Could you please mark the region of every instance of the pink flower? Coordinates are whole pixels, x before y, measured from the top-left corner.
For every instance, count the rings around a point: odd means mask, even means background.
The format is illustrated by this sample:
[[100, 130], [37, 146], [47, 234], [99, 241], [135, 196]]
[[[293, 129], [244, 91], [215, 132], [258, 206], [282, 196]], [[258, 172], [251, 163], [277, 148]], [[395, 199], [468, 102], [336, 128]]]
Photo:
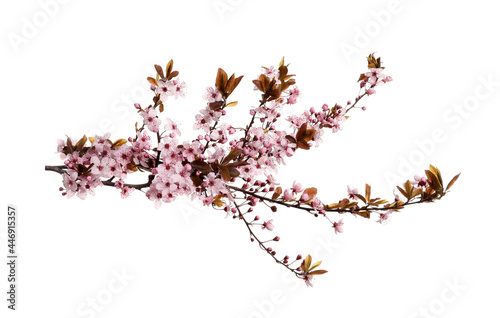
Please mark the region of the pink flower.
[[291, 189], [293, 193], [297, 193], [302, 191], [304, 190], [301, 183], [299, 183], [296, 181], [294, 181]]
[[173, 132], [177, 135], [180, 136], [181, 134], [181, 130], [180, 132], [178, 124], [174, 122], [174, 121], [169, 118], [166, 118], [166, 124], [164, 128], [167, 131]]
[[265, 220], [262, 226], [262, 229], [266, 229], [270, 231], [272, 231], [274, 228], [273, 220], [268, 220], [270, 221], [265, 222]]
[[313, 285], [312, 281], [314, 277], [313, 275], [305, 275], [303, 278], [305, 282], [308, 287], [313, 287]]
[[424, 177], [420, 177], [419, 175], [415, 175], [414, 177], [414, 181], [411, 181], [412, 184], [417, 185], [417, 187], [426, 188], [428, 184], [428, 182], [426, 178]]
[[159, 80], [158, 82], [158, 86], [156, 89], [156, 93], [160, 94], [160, 98], [162, 101], [166, 101], [168, 97], [168, 96], [172, 96], [174, 94], [175, 88], [172, 82], [170, 81]]
[[385, 77], [386, 76], [382, 73], [383, 69], [381, 68], [372, 68], [367, 72], [365, 74], [368, 78], [368, 83], [372, 84], [372, 85], [376, 83], [378, 79], [384, 79]]
[[380, 213], [379, 216], [379, 220], [375, 221], [378, 223], [383, 224], [387, 223], [388, 220], [390, 215], [392, 214], [392, 211], [389, 210], [388, 212], [384, 213]]
[[344, 222], [343, 224], [343, 219], [341, 219], [337, 222], [334, 222], [334, 223], [332, 227], [334, 228], [336, 234], [341, 233], [343, 233], [343, 228]]
[[153, 108], [152, 107], [146, 110], [147, 111], [140, 112], [140, 114], [144, 119], [144, 125], [146, 125], [151, 131], [155, 133], [159, 131], [159, 125], [161, 124], [161, 120], [157, 117], [157, 111]]
[[121, 197], [125, 199], [126, 198], [136, 189], [126, 186], [122, 188]]
[[293, 200], [294, 198], [293, 194], [292, 193], [289, 189], [286, 189], [283, 196], [284, 200], [289, 201]]
[[372, 95], [376, 93], [375, 89], [371, 88], [370, 88], [366, 90], [367, 95]]
[[203, 99], [207, 100], [208, 104], [209, 103], [220, 101], [222, 100], [222, 96], [220, 92], [219, 92], [217, 88], [209, 87], [206, 89], [206, 93], [203, 97]]
[[358, 198], [354, 195], [356, 194], [360, 194], [359, 193], [357, 188], [352, 188], [349, 186], [347, 186], [349, 198], [349, 199], [353, 200]]

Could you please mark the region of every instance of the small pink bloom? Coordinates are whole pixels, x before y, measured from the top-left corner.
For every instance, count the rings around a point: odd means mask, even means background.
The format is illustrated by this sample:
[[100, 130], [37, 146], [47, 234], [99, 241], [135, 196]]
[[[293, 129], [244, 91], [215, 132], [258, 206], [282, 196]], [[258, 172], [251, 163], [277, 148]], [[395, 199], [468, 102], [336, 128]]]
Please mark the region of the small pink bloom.
[[265, 222], [265, 220], [262, 226], [262, 229], [266, 229], [270, 231], [272, 231], [274, 228], [273, 220], [268, 220], [270, 221]]
[[294, 181], [291, 189], [293, 193], [297, 193], [303, 191], [303, 189], [302, 184], [297, 182], [298, 181]]
[[344, 222], [343, 224], [343, 219], [341, 219], [337, 222], [334, 222], [333, 227], [335, 231], [336, 234], [341, 233], [343, 233], [343, 228]]
[[349, 198], [349, 199], [353, 200], [358, 198], [354, 195], [356, 194], [360, 194], [359, 193], [357, 188], [352, 188], [349, 186], [347, 186]]

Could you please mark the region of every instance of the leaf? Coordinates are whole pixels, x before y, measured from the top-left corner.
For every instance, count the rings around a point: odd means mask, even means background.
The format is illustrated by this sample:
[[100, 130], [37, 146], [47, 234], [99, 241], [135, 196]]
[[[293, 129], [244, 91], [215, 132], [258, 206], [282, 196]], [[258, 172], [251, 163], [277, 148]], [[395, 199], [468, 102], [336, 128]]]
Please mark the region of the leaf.
[[168, 63], [166, 67], [166, 75], [168, 78], [171, 73], [173, 68], [173, 60], [171, 59]]
[[284, 64], [284, 57], [282, 57], [281, 62], [280, 60], [279, 67], [278, 68], [282, 67]]
[[85, 144], [87, 140], [87, 138], [85, 134], [77, 143], [76, 146], [76, 151], [81, 151]]
[[115, 149], [121, 146], [126, 143], [127, 143], [127, 140], [125, 139], [119, 139], [115, 141], [111, 146], [112, 149]]
[[222, 101], [218, 101], [210, 103], [209, 102], [209, 106], [211, 110], [216, 111], [220, 109], [221, 109], [224, 104], [224, 102]]
[[405, 192], [407, 193], [408, 197], [408, 199], [412, 197], [413, 190], [414, 188], [410, 181], [408, 180], [407, 180], [404, 185], [405, 187]]
[[453, 185], [457, 180], [461, 174], [460, 172], [459, 174], [454, 177], [449, 183], [446, 188], [446, 191], [448, 191]]
[[303, 193], [307, 194], [309, 196], [309, 200], [306, 202], [308, 202], [312, 201], [315, 196], [316, 196], [317, 192], [317, 188], [313, 187], [309, 188], [308, 188], [303, 191]]
[[226, 92], [226, 90], [225, 89], [228, 78], [227, 73], [221, 68], [219, 68], [217, 73], [216, 82], [215, 84], [219, 91], [224, 97]]
[[365, 218], [370, 219], [370, 212], [368, 211], [365, 211], [361, 212], [352, 212], [355, 214], [361, 216]]
[[229, 181], [231, 180], [231, 176], [229, 171], [227, 167], [223, 166], [220, 165], [219, 168], [220, 173], [223, 178], [225, 181]]
[[304, 272], [308, 272], [309, 269], [312, 261], [312, 259], [311, 255], [307, 255], [307, 256], [304, 261], [304, 265], [302, 269], [303, 269]]
[[231, 177], [231, 178], [235, 178], [239, 176], [240, 174], [240, 172], [236, 169], [234, 167], [226, 166], [228, 170]]
[[160, 65], [156, 65], [156, 63], [154, 66], [156, 70], [158, 75], [163, 79], [165, 78], [162, 67]]
[[272, 196], [272, 200], [276, 200], [282, 193], [282, 189], [281, 187], [277, 187], [274, 192]]
[[231, 167], [237, 167], [249, 165], [251, 164], [245, 161], [241, 160], [237, 162], [233, 162], [226, 165], [228, 168]]
[[401, 188], [402, 187], [397, 186], [398, 190], [400, 191], [402, 195], [406, 197], [408, 199], [410, 199], [409, 195], [406, 193], [406, 191]]
[[326, 273], [328, 273], [328, 271], [324, 270], [317, 270], [307, 273], [310, 275], [322, 275]]
[[221, 196], [219, 195], [217, 195], [214, 199], [212, 203], [217, 206], [220, 207], [222, 207], [224, 205], [224, 201], [221, 200]]
[[293, 143], [297, 143], [296, 139], [292, 136], [290, 135], [286, 135], [285, 138], [289, 141]]
[[226, 165], [231, 161], [238, 157], [242, 152], [242, 150], [241, 149], [233, 148], [230, 152], [223, 160], [221, 163], [221, 165]]
[[89, 141], [92, 143], [93, 143], [97, 140], [95, 138], [91, 137], [89, 137]]
[[167, 80], [170, 80], [175, 77], [178, 76], [179, 72], [178, 71], [174, 71], [167, 76]]
[[305, 142], [301, 140], [297, 141], [297, 145], [299, 149], [300, 148], [305, 150], [309, 150], [310, 148], [310, 147], [307, 142]]
[[235, 89], [239, 84], [243, 76], [238, 76], [240, 77], [235, 78], [233, 82], [229, 85], [228, 83], [227, 92], [229, 96]]
[[437, 176], [429, 170], [425, 170], [426, 175], [429, 180], [431, 180], [431, 185], [430, 183], [431, 188], [437, 191], [438, 191], [443, 188], [442, 187], [441, 183], [439, 181]]
[[359, 194], [354, 194], [354, 196], [355, 196], [361, 200], [366, 204], [367, 202], [364, 196], [363, 196]]
[[371, 186], [367, 184], [365, 186], [365, 192], [366, 202], [370, 202], [371, 190]]
[[202, 173], [207, 174], [212, 171], [212, 170], [209, 164], [200, 159], [198, 159], [194, 161], [189, 164], [195, 169]]
[[254, 80], [251, 82], [253, 82], [259, 91], [264, 92], [264, 89], [260, 81], [258, 80]]
[[311, 271], [316, 268], [320, 265], [321, 265], [322, 261], [317, 261], [319, 262], [314, 263], [309, 270], [310, 271]]
[[233, 102], [226, 104], [226, 107], [233, 107], [237, 105], [238, 104], [237, 100], [236, 102]]
[[156, 80], [157, 79], [155, 79], [151, 77], [147, 77], [148, 82], [153, 85], [158, 86], [158, 84]]

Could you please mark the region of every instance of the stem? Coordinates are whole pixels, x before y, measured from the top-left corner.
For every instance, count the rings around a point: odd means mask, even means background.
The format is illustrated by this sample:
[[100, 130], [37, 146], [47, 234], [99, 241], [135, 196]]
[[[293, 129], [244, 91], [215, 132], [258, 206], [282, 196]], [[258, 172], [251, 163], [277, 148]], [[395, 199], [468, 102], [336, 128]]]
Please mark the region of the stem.
[[239, 204], [238, 206], [236, 203], [234, 204], [238, 212], [239, 216], [239, 217], [245, 224], [249, 232], [251, 237], [255, 239], [258, 243], [260, 248], [266, 251], [268, 255], [270, 255], [275, 261], [275, 262], [284, 266], [298, 277], [299, 277], [299, 275], [297, 271], [291, 268], [289, 264], [287, 264], [280, 260], [267, 249], [264, 244], [255, 234], [251, 228], [252, 224], [247, 221], [244, 216], [240, 209]]

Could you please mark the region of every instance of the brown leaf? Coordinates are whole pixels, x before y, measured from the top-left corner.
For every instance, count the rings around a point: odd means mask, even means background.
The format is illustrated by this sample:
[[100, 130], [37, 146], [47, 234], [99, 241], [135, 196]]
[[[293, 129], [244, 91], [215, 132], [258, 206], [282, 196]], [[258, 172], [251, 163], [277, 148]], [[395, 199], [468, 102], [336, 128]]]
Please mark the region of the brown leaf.
[[85, 134], [77, 143], [76, 146], [76, 151], [81, 151], [85, 144], [87, 140], [87, 138]]
[[153, 85], [158, 86], [157, 80], [151, 77], [147, 77], [148, 82]]
[[366, 202], [370, 202], [371, 190], [371, 186], [367, 184], [365, 186], [365, 192]]
[[216, 111], [222, 108], [223, 104], [224, 106], [224, 101], [217, 101], [215, 102], [209, 103], [209, 106], [211, 110]]
[[127, 141], [126, 139], [120, 139], [116, 140], [112, 145], [111, 148], [114, 149], [115, 149], [128, 142]]
[[322, 275], [328, 272], [329, 271], [323, 270], [314, 270], [316, 271], [312, 271], [307, 274], [311, 275]]
[[226, 84], [228, 80], [228, 78], [227, 74], [223, 69], [219, 68], [217, 73], [216, 82], [215, 84], [219, 91], [223, 96], [225, 96], [226, 90]]
[[238, 157], [242, 152], [242, 150], [241, 149], [233, 148], [227, 156], [222, 160], [221, 165], [226, 165], [231, 161]]
[[282, 189], [281, 187], [277, 187], [274, 192], [272, 196], [272, 200], [276, 200], [282, 193]]
[[156, 65], [156, 63], [154, 66], [157, 72], [157, 74], [162, 78], [160, 79], [164, 79], [165, 78], [162, 67], [160, 65]]
[[312, 261], [312, 259], [311, 255], [307, 255], [307, 256], [304, 261], [303, 268], [302, 268], [304, 272], [308, 272]]
[[178, 71], [174, 71], [172, 72], [167, 76], [167, 80], [170, 80], [175, 77], [178, 76], [179, 72]]
[[223, 166], [220, 165], [219, 168], [220, 173], [222, 177], [225, 181], [229, 181], [231, 180], [231, 176], [229, 171], [227, 167]]
[[171, 59], [168, 63], [166, 67], [166, 75], [168, 78], [171, 73], [173, 69], [173, 60]]
[[209, 164], [204, 161], [200, 159], [198, 159], [194, 161], [189, 164], [195, 169], [204, 174], [207, 174], [212, 171], [212, 170]]
[[448, 191], [453, 185], [457, 180], [461, 174], [460, 172], [459, 174], [454, 177], [449, 183], [447, 186], [446, 191]]

